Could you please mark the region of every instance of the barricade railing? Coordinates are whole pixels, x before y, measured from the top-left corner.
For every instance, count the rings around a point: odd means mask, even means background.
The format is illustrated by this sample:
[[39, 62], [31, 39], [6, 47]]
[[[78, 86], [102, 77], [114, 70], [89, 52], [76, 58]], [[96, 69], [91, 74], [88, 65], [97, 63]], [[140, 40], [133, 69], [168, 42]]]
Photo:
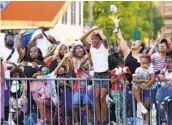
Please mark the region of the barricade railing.
[[[148, 99], [150, 103], [149, 104], [149, 108], [147, 109], [149, 112], [149, 120], [147, 124], [150, 125], [171, 125], [172, 123], [170, 119], [171, 118], [172, 118], [170, 114], [171, 112], [172, 114], [172, 111], [169, 111], [168, 107], [172, 106], [171, 100], [172, 98], [172, 87], [171, 85], [169, 89], [169, 87], [165, 86], [164, 82], [161, 83], [159, 80], [156, 80], [148, 89], [144, 90], [142, 90], [140, 95], [141, 97], [141, 103], [144, 104], [145, 98], [144, 92], [148, 90], [149, 98], [146, 99]], [[145, 125], [145, 117], [142, 113], [142, 119], [139, 119], [136, 114], [137, 110], [140, 110], [136, 108], [136, 100], [134, 96], [134, 92], [133, 85], [132, 90], [132, 100], [133, 112], [133, 116], [134, 120], [131, 122], [135, 125]], [[163, 94], [164, 98], [162, 97], [162, 100], [160, 101], [156, 98], [160, 98], [158, 96], [163, 96], [161, 95], [156, 93], [160, 93], [158, 92], [162, 87], [163, 89], [164, 90], [160, 92], [162, 93], [163, 92], [166, 94]], [[163, 118], [163, 120], [161, 116], [163, 115], [160, 113], [164, 113], [166, 115]], [[154, 110], [154, 107], [156, 111], [156, 115], [155, 112], [150, 110]], [[167, 93], [169, 94], [166, 93], [168, 90], [171, 94]], [[170, 118], [169, 119], [169, 114], [170, 116]], [[168, 95], [170, 96], [165, 96]]]
[[[9, 113], [5, 115], [4, 121], [5, 119], [9, 125], [34, 125], [43, 122], [48, 122], [45, 124], [52, 125], [75, 125], [77, 120], [78, 125], [96, 125], [96, 115], [95, 94], [95, 90], [94, 81], [100, 81], [100, 84], [105, 81], [110, 82], [110, 79], [97, 79], [91, 78], [93, 79], [75, 78], [58, 78], [54, 79], [48, 78], [36, 78], [38, 79], [30, 78], [7, 78], [6, 81], [7, 89], [5, 93], [5, 101], [9, 100], [9, 105], [6, 105], [6, 107], [9, 107]], [[118, 81], [123, 85], [122, 94], [122, 119], [121, 123], [124, 125], [137, 125], [136, 107], [136, 103], [134, 95], [132, 90], [129, 90], [124, 81]], [[108, 100], [108, 117], [107, 122], [110, 124], [112, 120], [110, 116], [116, 112], [110, 108], [109, 104], [116, 103]], [[21, 87], [26, 87], [19, 84], [23, 84], [23, 81], [25, 81], [27, 85], [27, 98], [20, 99], [21, 95], [20, 91], [26, 91]], [[74, 90], [76, 83], [77, 80], [80, 89], [84, 83], [86, 87], [86, 91], [82, 92], [79, 88], [77, 92]], [[110, 95], [110, 88], [109, 83], [107, 94]], [[160, 125], [160, 119], [158, 115], [157, 125]], [[150, 125], [155, 125], [151, 123], [151, 112], [150, 115]], [[131, 101], [128, 97], [129, 93], [131, 97]], [[129, 110], [133, 112], [128, 115]], [[150, 97], [151, 95], [151, 91], [149, 91]], [[129, 102], [131, 104], [128, 108]], [[101, 118], [103, 115], [101, 111], [101, 113]], [[132, 116], [132, 119], [128, 118]], [[78, 114], [76, 111], [77, 108]], [[17, 82], [21, 81], [21, 83]], [[152, 105], [150, 102], [150, 106]], [[42, 121], [39, 119], [43, 119]], [[165, 116], [168, 117], [168, 115]]]

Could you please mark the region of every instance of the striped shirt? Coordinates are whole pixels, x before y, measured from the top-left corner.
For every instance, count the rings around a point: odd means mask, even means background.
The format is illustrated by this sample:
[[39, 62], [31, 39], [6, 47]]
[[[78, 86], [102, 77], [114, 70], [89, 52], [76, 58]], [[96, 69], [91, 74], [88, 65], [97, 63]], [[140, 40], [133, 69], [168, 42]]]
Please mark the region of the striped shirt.
[[153, 69], [155, 73], [162, 70], [165, 66], [166, 62], [166, 57], [159, 56], [161, 55], [157, 52], [158, 53], [154, 53], [151, 57], [151, 60], [153, 65]]

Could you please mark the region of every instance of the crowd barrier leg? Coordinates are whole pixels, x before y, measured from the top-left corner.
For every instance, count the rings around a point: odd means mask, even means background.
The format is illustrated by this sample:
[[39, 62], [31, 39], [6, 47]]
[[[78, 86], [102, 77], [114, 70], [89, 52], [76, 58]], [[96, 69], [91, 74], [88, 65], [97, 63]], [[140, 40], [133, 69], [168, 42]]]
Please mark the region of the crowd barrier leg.
[[126, 117], [126, 86], [125, 81], [122, 81], [123, 89], [123, 124], [126, 125], [127, 122]]
[[94, 80], [93, 83], [93, 113], [94, 121], [94, 125], [96, 125], [96, 109], [95, 105], [96, 103], [95, 99], [96, 95], [95, 93], [95, 89]]
[[[112, 122], [111, 121], [110, 116], [110, 107], [109, 105], [108, 112], [108, 123]], [[109, 81], [108, 88], [108, 97], [110, 94], [110, 83]]]
[[133, 88], [132, 86], [132, 98], [133, 110], [134, 123], [134, 125], [136, 125], [136, 111], [135, 100]]

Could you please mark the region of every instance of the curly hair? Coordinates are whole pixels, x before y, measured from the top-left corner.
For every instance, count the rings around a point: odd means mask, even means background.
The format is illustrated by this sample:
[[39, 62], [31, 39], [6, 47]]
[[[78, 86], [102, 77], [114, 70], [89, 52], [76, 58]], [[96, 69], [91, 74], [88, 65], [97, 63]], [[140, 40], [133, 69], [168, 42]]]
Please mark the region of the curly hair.
[[20, 78], [24, 78], [25, 76], [23, 72], [20, 68], [16, 68], [11, 71], [10, 70], [10, 75], [12, 78], [15, 73], [19, 73]]
[[79, 44], [80, 45], [75, 45], [73, 48], [73, 52], [72, 53], [73, 57], [76, 57], [76, 51], [77, 47], [81, 47], [83, 51], [83, 56], [85, 56], [87, 52], [85, 47], [84, 46]]

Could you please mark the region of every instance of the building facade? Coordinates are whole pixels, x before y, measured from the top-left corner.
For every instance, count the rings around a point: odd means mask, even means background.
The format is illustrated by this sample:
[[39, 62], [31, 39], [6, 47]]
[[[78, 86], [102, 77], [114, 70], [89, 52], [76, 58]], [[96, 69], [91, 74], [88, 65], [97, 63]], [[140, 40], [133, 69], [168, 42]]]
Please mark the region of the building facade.
[[171, 38], [172, 36], [172, 1], [162, 1], [160, 2], [159, 3], [159, 8], [160, 12], [164, 18], [164, 26], [161, 30], [161, 38]]
[[56, 39], [61, 41], [62, 42], [67, 42], [72, 43], [74, 41], [79, 39], [79, 38], [83, 33], [83, 1], [71, 1], [71, 2], [67, 10], [64, 14], [65, 15], [62, 15], [57, 23], [54, 28], [50, 29], [49, 31], [52, 35], [56, 37]]

